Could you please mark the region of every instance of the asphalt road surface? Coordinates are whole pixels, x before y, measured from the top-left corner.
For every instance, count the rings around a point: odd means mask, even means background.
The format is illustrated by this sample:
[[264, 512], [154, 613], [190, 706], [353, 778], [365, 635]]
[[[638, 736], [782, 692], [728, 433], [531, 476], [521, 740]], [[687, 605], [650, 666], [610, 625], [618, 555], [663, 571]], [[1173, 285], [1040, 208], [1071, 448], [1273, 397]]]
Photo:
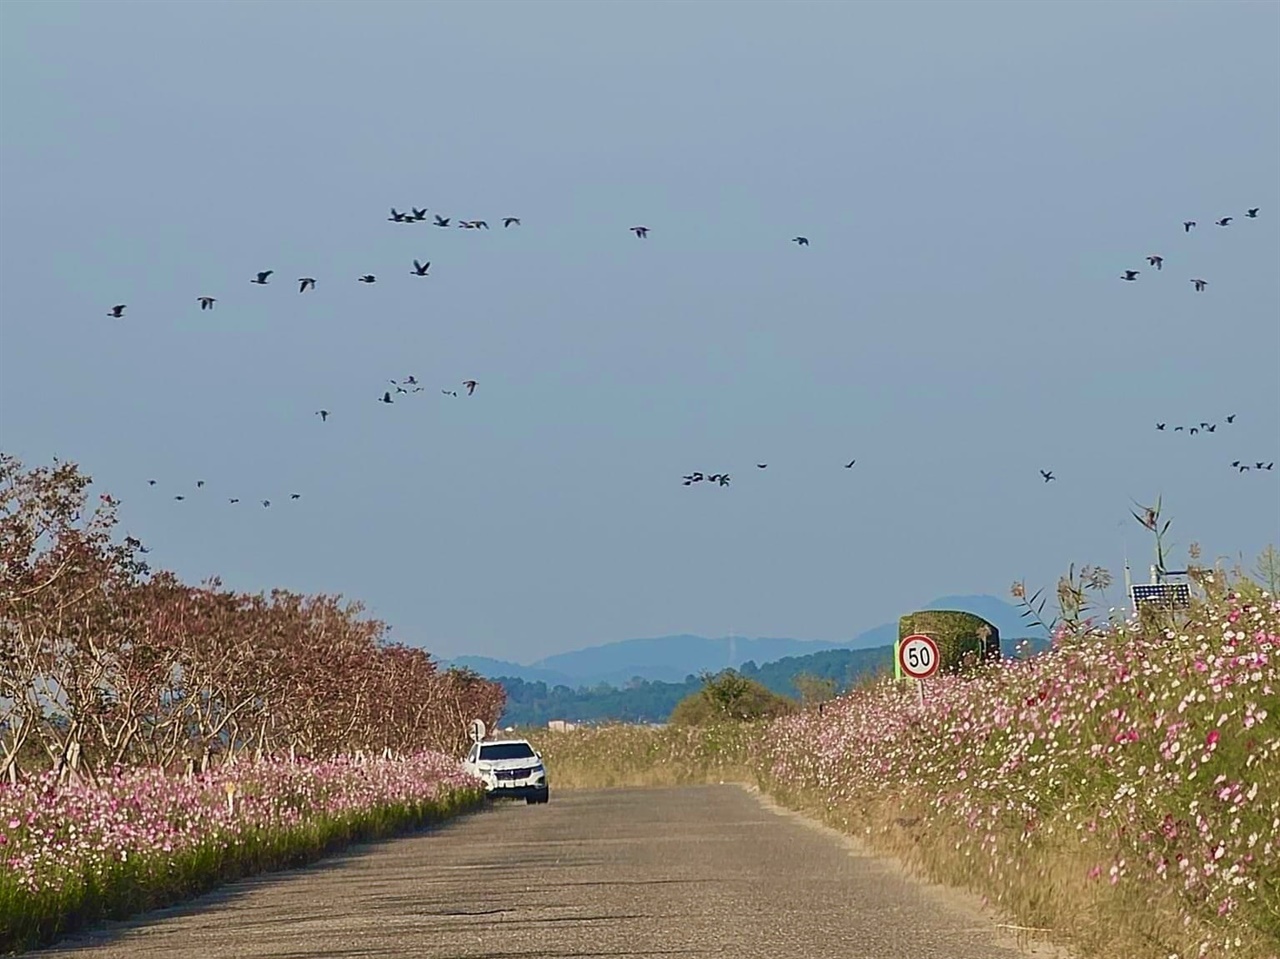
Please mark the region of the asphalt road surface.
[[504, 957], [747, 957], [763, 959], [1008, 959], [1035, 954], [1018, 948], [992, 917], [981, 915], [969, 897], [912, 881], [894, 864], [865, 854], [833, 832], [780, 811], [738, 786], [712, 786], [668, 789], [554, 792], [548, 805], [499, 803], [436, 830], [365, 846], [306, 868], [235, 883], [193, 902], [68, 939], [40, 956], [86, 956], [138, 959], [252, 959], [256, 957]]

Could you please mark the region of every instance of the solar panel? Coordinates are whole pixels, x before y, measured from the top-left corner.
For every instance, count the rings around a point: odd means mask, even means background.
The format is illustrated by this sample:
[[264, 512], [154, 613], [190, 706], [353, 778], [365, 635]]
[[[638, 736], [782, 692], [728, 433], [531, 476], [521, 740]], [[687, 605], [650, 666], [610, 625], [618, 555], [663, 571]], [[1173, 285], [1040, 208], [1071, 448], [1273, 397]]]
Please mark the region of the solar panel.
[[1146, 604], [1168, 608], [1190, 608], [1190, 596], [1189, 585], [1185, 583], [1159, 583], [1157, 584], [1134, 584], [1131, 588], [1132, 599], [1135, 606]]

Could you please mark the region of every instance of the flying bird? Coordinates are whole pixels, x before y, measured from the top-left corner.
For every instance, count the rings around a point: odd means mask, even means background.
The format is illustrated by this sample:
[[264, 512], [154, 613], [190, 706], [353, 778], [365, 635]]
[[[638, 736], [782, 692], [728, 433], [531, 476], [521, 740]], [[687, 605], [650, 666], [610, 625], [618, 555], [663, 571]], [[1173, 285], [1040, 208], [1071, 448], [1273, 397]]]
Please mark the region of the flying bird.
[[122, 304], [118, 305], [114, 305], [108, 315], [114, 318], [122, 318], [123, 312], [126, 308], [126, 304]]
[[1227, 227], [1233, 218], [1234, 217], [1227, 216], [1215, 221], [1217, 226], [1223, 227]]
[[1229, 424], [1233, 423], [1236, 416], [1236, 414], [1231, 414], [1226, 417], [1226, 422]]
[[201, 310], [205, 310], [212, 309], [216, 301], [215, 297], [205, 296], [198, 297]]
[[471, 228], [480, 228], [489, 229], [489, 226], [486, 221], [480, 220], [471, 221]]
[[845, 464], [844, 468], [849, 469], [853, 467], [856, 463], [856, 459], [852, 459], [849, 463]]
[[521, 225], [520, 219], [516, 217], [512, 217], [508, 216], [503, 218], [503, 222], [504, 228], [508, 228], [514, 225], [517, 226]]
[[1258, 214], [1260, 208], [1251, 208], [1246, 211], [1246, 216], [1249, 218], [1256, 218]]
[[1175, 426], [1173, 431], [1182, 431], [1186, 428], [1183, 426]]
[[757, 463], [756, 466], [760, 469], [766, 469], [768, 464], [761, 463]]
[[1156, 423], [1156, 429], [1160, 431], [1164, 431], [1166, 427], [1167, 423]]
[[295, 493], [293, 493], [289, 495], [291, 500], [296, 500], [300, 499], [300, 494]]
[[1157, 271], [1162, 269], [1163, 256], [1158, 255], [1151, 255], [1147, 257], [1148, 264], [1157, 267]]
[[197, 488], [203, 488], [205, 484], [205, 481], [199, 479], [196, 483]]
[[1196, 292], [1203, 292], [1208, 283], [1202, 279], [1192, 279], [1191, 281], [1194, 285]]
[[270, 506], [270, 501], [268, 500], [263, 500], [262, 503], [263, 507], [266, 508]]
[[793, 238], [792, 242], [794, 242], [801, 246], [808, 246], [810, 242], [808, 238], [803, 236], [798, 236]]
[[643, 226], [636, 226], [629, 229], [631, 232], [635, 233], [638, 238], [646, 238], [650, 228]]
[[371, 274], [366, 274], [358, 277], [358, 281], [364, 283], [368, 283], [370, 284], [376, 282], [376, 276]]
[[327, 421], [327, 418], [330, 413], [328, 410], [322, 409], [315, 412], [320, 416], [323, 422]]
[[406, 220], [406, 214], [398, 212], [395, 208], [391, 208], [391, 215], [387, 220], [394, 222], [402, 222]]
[[427, 271], [430, 265], [430, 260], [425, 263], [421, 263], [416, 259], [414, 259], [414, 270], [410, 272], [414, 275], [421, 276], [426, 276], [428, 275]]
[[437, 215], [434, 216], [434, 225], [441, 227], [447, 227], [450, 222], [450, 218]]
[[1183, 225], [1184, 227], [1184, 232], [1189, 233], [1191, 229], [1197, 225], [1195, 221], [1184, 221]]
[[1190, 435], [1194, 435], [1198, 434], [1200, 430], [1196, 427], [1192, 427], [1188, 430]]
[[1040, 470], [1040, 473], [1046, 483], [1055, 479], [1056, 478], [1051, 471]]
[[428, 211], [426, 208], [419, 209], [417, 208], [411, 207], [413, 218], [416, 221], [424, 220]]
[[181, 495], [175, 495], [174, 498], [177, 501], [181, 501], [185, 500], [185, 496]]
[[1126, 270], [1121, 277], [1123, 280], [1130, 281], [1135, 281], [1140, 272], [1141, 271], [1133, 270]]
[[442, 394], [457, 397], [457, 392], [443, 389], [441, 389]]
[[404, 382], [408, 385], [412, 386], [417, 384], [416, 376], [411, 374], [406, 378]]
[[305, 292], [308, 288], [314, 289], [317, 281], [313, 278], [299, 278], [300, 287], [299, 292], [301, 293]]
[[236, 504], [240, 502], [240, 498], [229, 498], [229, 503], [232, 504]]
[[269, 276], [273, 274], [273, 270], [257, 272], [256, 279], [249, 281], [261, 285], [267, 284]]
[[382, 396], [379, 401], [384, 403], [389, 404], [393, 403], [390, 392], [386, 391]]
[[1238, 465], [1238, 470], [1242, 473], [1249, 470], [1251, 468], [1247, 465]]
[[148, 486], [152, 486], [156, 485], [157, 481], [155, 479], [151, 479], [149, 480], [148, 481]]
[[462, 382], [462, 384], [467, 390], [469, 395], [473, 394], [477, 385], [477, 381], [473, 380], [467, 380]]

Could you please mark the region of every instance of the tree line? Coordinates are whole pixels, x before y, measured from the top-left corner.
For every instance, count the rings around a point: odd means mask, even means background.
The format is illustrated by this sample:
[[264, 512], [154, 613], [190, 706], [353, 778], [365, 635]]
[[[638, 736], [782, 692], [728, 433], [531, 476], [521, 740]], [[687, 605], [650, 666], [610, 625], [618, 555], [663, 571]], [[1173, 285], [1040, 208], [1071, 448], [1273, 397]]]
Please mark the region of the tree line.
[[493, 727], [504, 709], [503, 687], [467, 670], [441, 670], [425, 650], [387, 641], [385, 623], [365, 617], [360, 604], [329, 595], [301, 595], [283, 590], [252, 594], [226, 590], [217, 578], [192, 587], [170, 572], [149, 569], [141, 541], [116, 536], [118, 501], [105, 493], [90, 507], [89, 478], [72, 463], [26, 469], [16, 458], [0, 453], [0, 776], [15, 782], [24, 774], [52, 767], [65, 775], [96, 776], [115, 765], [142, 764], [192, 772], [244, 756], [324, 759], [354, 753], [406, 754], [426, 748], [461, 753], [468, 741], [468, 721], [478, 717]]

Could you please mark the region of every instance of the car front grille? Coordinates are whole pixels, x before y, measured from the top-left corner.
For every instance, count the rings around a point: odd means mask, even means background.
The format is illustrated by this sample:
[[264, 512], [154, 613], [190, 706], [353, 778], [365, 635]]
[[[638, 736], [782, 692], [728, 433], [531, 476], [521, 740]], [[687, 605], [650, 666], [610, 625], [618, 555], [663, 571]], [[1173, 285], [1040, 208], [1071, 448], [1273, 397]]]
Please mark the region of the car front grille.
[[519, 768], [517, 769], [504, 769], [495, 771], [497, 780], [511, 780], [527, 778], [532, 772], [532, 768]]

